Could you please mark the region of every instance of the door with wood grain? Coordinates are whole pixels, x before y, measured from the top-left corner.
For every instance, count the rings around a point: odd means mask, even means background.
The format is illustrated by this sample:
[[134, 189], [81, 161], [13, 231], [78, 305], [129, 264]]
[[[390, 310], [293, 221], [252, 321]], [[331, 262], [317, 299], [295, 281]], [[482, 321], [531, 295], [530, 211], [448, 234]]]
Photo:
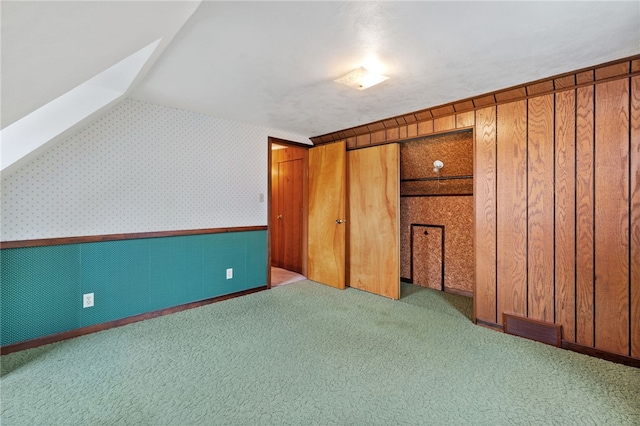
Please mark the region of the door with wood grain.
[[274, 245], [273, 256], [277, 259], [276, 266], [298, 273], [302, 273], [302, 240], [303, 198], [302, 193], [304, 172], [302, 159], [293, 159], [295, 160], [282, 161], [278, 163], [278, 202], [277, 229], [278, 241]]
[[311, 148], [309, 152], [309, 213], [308, 236], [308, 279], [341, 289], [345, 289], [345, 265], [346, 207], [346, 147], [344, 141]]
[[270, 185], [271, 189], [270, 206], [270, 244], [271, 266], [282, 268], [302, 274], [306, 274], [306, 235], [307, 213], [306, 209], [307, 187], [306, 175], [308, 152], [308, 148], [292, 145], [282, 145], [285, 141], [277, 140], [278, 144], [272, 143], [280, 148], [271, 150], [271, 162]]
[[348, 151], [349, 194], [349, 286], [394, 299], [400, 298], [400, 256], [399, 225], [400, 221], [399, 192], [399, 162], [400, 152], [398, 143]]

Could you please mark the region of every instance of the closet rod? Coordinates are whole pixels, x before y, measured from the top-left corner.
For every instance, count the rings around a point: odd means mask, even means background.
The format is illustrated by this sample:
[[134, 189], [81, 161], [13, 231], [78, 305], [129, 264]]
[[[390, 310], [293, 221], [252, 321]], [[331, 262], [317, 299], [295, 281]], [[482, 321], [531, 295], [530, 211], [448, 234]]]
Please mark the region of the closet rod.
[[446, 180], [467, 179], [473, 179], [473, 175], [466, 175], [462, 176], [455, 176], [437, 177], [421, 178], [403, 179], [399, 180], [402, 182], [407, 182], [428, 181], [439, 181]]
[[473, 196], [473, 193], [442, 193], [440, 194], [401, 194], [400, 196], [401, 198], [410, 197], [441, 197], [448, 196], [446, 197], [455, 196]]

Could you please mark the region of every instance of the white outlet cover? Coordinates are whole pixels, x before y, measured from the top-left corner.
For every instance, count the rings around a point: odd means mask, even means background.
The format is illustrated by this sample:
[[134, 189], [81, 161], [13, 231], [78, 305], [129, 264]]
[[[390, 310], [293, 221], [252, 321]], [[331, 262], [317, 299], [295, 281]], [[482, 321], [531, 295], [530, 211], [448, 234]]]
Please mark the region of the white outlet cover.
[[94, 293], [88, 293], [83, 295], [83, 308], [93, 307], [94, 305]]
[[232, 279], [233, 277], [233, 270], [232, 268], [228, 268], [226, 271], [226, 278], [228, 279]]

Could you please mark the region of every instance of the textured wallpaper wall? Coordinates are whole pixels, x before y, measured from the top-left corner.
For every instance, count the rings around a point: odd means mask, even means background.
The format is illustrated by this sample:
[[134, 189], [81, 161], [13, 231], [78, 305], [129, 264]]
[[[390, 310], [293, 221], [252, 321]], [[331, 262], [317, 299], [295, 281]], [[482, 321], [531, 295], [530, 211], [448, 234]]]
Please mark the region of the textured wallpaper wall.
[[272, 136], [295, 141], [309, 143], [308, 139], [302, 136], [133, 100], [124, 100], [104, 116], [71, 137], [57, 143], [32, 161], [2, 178], [1, 237], [2, 241], [107, 234], [242, 226], [267, 225], [267, 203], [259, 201], [259, 193], [267, 194], [267, 137]]

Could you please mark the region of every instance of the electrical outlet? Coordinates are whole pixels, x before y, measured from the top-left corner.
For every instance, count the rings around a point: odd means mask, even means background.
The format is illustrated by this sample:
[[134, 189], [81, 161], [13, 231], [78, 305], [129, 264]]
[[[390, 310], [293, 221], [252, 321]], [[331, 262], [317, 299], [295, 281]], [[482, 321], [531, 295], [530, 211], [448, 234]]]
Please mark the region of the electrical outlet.
[[230, 268], [226, 269], [226, 279], [232, 279], [233, 277], [233, 268]]
[[83, 295], [83, 308], [93, 307], [94, 305], [94, 293], [88, 293]]

